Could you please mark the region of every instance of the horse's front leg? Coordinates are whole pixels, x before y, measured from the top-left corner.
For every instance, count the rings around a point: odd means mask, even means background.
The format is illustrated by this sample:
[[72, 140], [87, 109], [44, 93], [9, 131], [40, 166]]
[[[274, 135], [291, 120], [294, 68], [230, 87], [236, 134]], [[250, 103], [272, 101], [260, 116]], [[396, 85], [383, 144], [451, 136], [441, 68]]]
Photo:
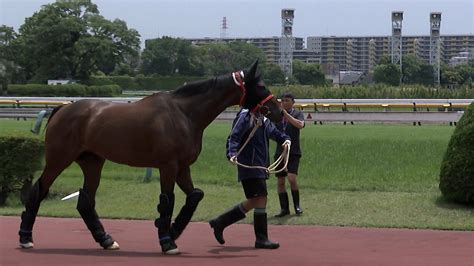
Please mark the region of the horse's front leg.
[[175, 199], [174, 194], [174, 187], [176, 178], [178, 171], [177, 163], [170, 163], [165, 166], [160, 167], [160, 175], [161, 193], [159, 199], [159, 203], [157, 209], [160, 215], [158, 219], [155, 220], [155, 225], [158, 229], [158, 234], [159, 240], [161, 247], [163, 253], [168, 254], [179, 254], [178, 248], [170, 234], [170, 227], [173, 211]]
[[176, 182], [183, 192], [187, 195], [185, 205], [181, 209], [174, 222], [171, 227], [170, 234], [173, 240], [176, 240], [181, 234], [190, 221], [199, 203], [204, 196], [204, 192], [200, 189], [194, 188], [192, 180], [190, 173], [190, 166], [185, 166], [179, 170], [179, 173]]

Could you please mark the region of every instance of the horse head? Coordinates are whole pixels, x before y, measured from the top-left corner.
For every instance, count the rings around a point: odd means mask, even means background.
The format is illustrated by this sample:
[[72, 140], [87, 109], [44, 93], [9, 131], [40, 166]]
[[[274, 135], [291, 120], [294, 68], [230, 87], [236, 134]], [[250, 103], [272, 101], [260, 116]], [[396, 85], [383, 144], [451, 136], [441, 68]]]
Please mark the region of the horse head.
[[281, 106], [277, 100], [273, 95], [266, 87], [261, 76], [257, 71], [258, 65], [258, 59], [249, 69], [244, 71], [244, 76], [245, 88], [243, 97], [241, 100], [241, 106], [253, 112], [258, 112], [265, 116], [275, 123], [281, 122], [282, 118], [282, 110]]

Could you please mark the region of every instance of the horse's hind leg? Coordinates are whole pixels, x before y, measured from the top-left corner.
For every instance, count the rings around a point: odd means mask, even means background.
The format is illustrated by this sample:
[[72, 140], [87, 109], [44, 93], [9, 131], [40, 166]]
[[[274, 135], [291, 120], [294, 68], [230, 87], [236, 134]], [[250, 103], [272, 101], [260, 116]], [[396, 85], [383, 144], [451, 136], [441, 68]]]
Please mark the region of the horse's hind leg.
[[25, 211], [22, 212], [21, 218], [20, 231], [19, 229], [20, 246], [23, 248], [32, 248], [33, 244], [32, 231], [39, 208], [41, 202], [47, 195], [50, 187], [59, 174], [73, 161], [59, 165], [57, 161], [48, 160], [42, 174], [32, 187], [29, 193], [27, 201], [25, 205]]
[[79, 192], [79, 197], [77, 205], [77, 209], [86, 225], [90, 231], [95, 241], [101, 245], [105, 249], [118, 249], [119, 247], [118, 243], [114, 241], [112, 237], [106, 233], [95, 209], [95, 197], [98, 186], [99, 186], [101, 173], [105, 160], [95, 154], [86, 152], [80, 155], [80, 156], [76, 161], [80, 166], [84, 175], [84, 183], [83, 187]]
[[179, 174], [176, 181], [181, 190], [187, 195], [185, 205], [181, 209], [179, 213], [176, 217], [174, 222], [171, 227], [170, 232], [171, 237], [175, 240], [179, 237], [186, 227], [190, 221], [199, 203], [204, 196], [204, 192], [200, 189], [194, 188], [190, 173], [190, 167], [186, 166], [180, 170]]

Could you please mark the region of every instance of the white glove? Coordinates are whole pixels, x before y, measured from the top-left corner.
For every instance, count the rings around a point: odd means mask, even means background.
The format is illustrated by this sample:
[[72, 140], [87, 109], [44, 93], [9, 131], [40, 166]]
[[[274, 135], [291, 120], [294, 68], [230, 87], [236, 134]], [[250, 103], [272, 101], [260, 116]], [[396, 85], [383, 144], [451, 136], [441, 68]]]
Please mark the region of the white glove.
[[237, 157], [236, 156], [232, 156], [229, 160], [230, 162], [231, 163], [235, 165], [237, 164]]
[[283, 144], [282, 143], [282, 147], [288, 146], [289, 148], [291, 145], [291, 141], [289, 140], [285, 140]]

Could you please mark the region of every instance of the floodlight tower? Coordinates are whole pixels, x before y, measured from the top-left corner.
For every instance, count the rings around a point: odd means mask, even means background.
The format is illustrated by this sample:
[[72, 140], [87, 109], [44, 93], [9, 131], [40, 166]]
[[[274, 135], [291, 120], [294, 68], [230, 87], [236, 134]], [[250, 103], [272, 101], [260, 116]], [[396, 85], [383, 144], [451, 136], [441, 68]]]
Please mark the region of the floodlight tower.
[[441, 12], [431, 12], [430, 15], [430, 59], [429, 63], [433, 66], [435, 82], [436, 86], [440, 84], [440, 70], [441, 48], [440, 30], [441, 22]]
[[223, 17], [221, 25], [221, 30], [220, 37], [221, 39], [225, 39], [227, 36], [227, 28], [228, 30], [227, 22], [227, 18], [225, 17]]
[[292, 68], [293, 52], [295, 45], [295, 40], [292, 34], [294, 14], [294, 9], [281, 9], [282, 29], [282, 35], [279, 40], [279, 51], [280, 53], [279, 64], [285, 74], [286, 78], [292, 75]]
[[399, 65], [400, 71], [401, 74], [402, 72], [402, 27], [403, 15], [403, 11], [393, 11], [391, 16], [392, 20], [392, 25], [391, 48], [391, 63], [397, 65]]

